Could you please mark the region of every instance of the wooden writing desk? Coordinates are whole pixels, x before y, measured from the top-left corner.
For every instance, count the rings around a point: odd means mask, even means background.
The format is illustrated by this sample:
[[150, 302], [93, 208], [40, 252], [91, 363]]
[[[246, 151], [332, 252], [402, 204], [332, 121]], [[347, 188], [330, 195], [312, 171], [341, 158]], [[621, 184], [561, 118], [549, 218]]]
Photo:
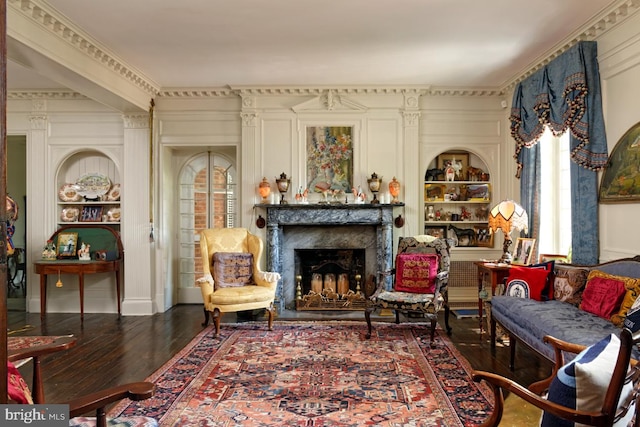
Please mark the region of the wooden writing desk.
[[35, 273], [40, 274], [40, 290], [41, 320], [46, 313], [47, 276], [51, 274], [77, 274], [79, 279], [80, 309], [82, 319], [84, 312], [84, 275], [97, 273], [114, 272], [116, 289], [118, 314], [121, 315], [121, 298], [120, 271], [124, 258], [122, 242], [118, 233], [110, 227], [99, 224], [69, 224], [61, 227], [48, 239], [56, 243], [58, 234], [62, 232], [73, 232], [78, 233], [78, 241], [90, 244], [92, 258], [95, 250], [109, 251], [114, 254], [113, 260], [93, 260], [83, 261], [76, 258], [60, 259], [51, 261], [43, 260], [34, 262]]
[[[476, 261], [475, 263], [478, 273], [478, 293], [485, 287], [485, 283], [491, 285], [491, 296], [495, 295], [495, 291], [498, 284], [502, 283], [509, 274], [510, 265], [504, 264], [498, 265], [494, 263], [480, 261]], [[481, 334], [483, 330], [483, 300], [479, 293], [478, 304], [478, 308], [480, 327]]]
[[120, 280], [120, 261], [101, 261], [57, 260], [55, 261], [40, 261], [34, 262], [35, 272], [40, 275], [40, 291], [41, 319], [46, 315], [47, 276], [51, 274], [77, 274], [79, 279], [80, 306], [81, 318], [83, 318], [84, 310], [84, 275], [87, 274], [109, 272], [115, 272], [118, 313], [120, 315], [121, 311]]

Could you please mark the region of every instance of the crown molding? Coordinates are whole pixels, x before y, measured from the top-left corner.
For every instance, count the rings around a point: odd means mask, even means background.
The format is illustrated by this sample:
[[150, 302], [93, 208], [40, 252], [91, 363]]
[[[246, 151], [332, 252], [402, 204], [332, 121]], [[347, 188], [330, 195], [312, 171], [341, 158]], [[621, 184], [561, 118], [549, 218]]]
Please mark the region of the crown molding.
[[65, 42], [89, 59], [96, 62], [143, 91], [153, 97], [159, 92], [159, 86], [153, 82], [140, 71], [127, 64], [113, 52], [86, 33], [76, 27], [61, 14], [51, 7], [36, 0], [7, 0], [8, 5], [12, 10], [39, 27], [43, 31]]
[[[399, 95], [414, 94], [418, 96], [428, 95], [433, 96], [504, 96], [504, 90], [498, 88], [484, 87], [479, 88], [449, 87], [415, 86], [355, 86], [265, 86], [232, 86], [221, 88], [183, 88], [163, 89], [157, 96], [167, 98], [203, 98], [237, 96], [243, 97], [252, 96], [310, 96], [317, 97], [326, 96], [329, 92], [333, 96], [339, 97], [346, 95]], [[352, 108], [359, 109], [358, 105], [351, 105]]]
[[7, 100], [29, 100], [38, 99], [61, 100], [85, 100], [89, 98], [75, 91], [55, 90], [23, 90], [21, 91], [9, 91], [7, 94]]
[[640, 0], [619, 0], [613, 5], [606, 9], [595, 18], [576, 31], [542, 55], [530, 63], [526, 69], [516, 77], [506, 83], [502, 88], [503, 92], [508, 92], [512, 90], [515, 85], [527, 78], [556, 58], [580, 41], [593, 41], [599, 36], [613, 27], [621, 23], [640, 9]]

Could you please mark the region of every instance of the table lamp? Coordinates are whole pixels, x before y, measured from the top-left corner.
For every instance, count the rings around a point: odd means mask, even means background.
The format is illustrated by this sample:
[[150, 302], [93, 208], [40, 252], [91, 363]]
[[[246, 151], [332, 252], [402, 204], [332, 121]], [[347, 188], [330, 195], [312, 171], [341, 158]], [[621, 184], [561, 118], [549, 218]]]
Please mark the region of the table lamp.
[[502, 257], [499, 262], [510, 264], [513, 258], [509, 250], [509, 248], [512, 242], [511, 233], [514, 230], [519, 231], [521, 230], [528, 231], [528, 216], [524, 208], [512, 200], [504, 200], [492, 208], [489, 215], [488, 222], [489, 228], [493, 234], [498, 230], [502, 230], [504, 234], [503, 253]]

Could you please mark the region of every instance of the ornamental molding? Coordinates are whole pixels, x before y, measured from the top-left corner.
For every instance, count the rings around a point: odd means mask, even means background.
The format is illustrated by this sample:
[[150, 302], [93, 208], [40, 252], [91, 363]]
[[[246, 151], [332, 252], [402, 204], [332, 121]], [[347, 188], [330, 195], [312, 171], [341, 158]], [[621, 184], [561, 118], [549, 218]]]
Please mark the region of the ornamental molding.
[[168, 88], [162, 90], [158, 93], [158, 97], [165, 98], [202, 98], [233, 97], [238, 96], [237, 92], [228, 88]]
[[39, 26], [41, 30], [64, 41], [70, 46], [92, 60], [109, 69], [145, 92], [154, 96], [159, 92], [157, 85], [148, 80], [141, 72], [128, 65], [113, 52], [86, 33], [79, 29], [57, 12], [45, 4], [31, 0], [8, 0], [8, 5], [16, 13], [20, 14], [26, 19]]
[[324, 91], [317, 96], [311, 99], [291, 107], [292, 111], [297, 113], [306, 112], [366, 112], [368, 107], [348, 97], [343, 94], [339, 94], [337, 90], [329, 89]]
[[419, 124], [419, 120], [421, 115], [420, 112], [414, 111], [407, 111], [402, 113], [404, 119], [404, 123], [406, 127], [416, 126]]
[[254, 112], [244, 112], [240, 114], [242, 122], [243, 127], [255, 127], [257, 123], [257, 120], [258, 114]]
[[84, 100], [89, 98], [77, 92], [62, 90], [51, 91], [45, 90], [41, 91], [37, 90], [31, 90], [27, 91], [7, 91], [7, 100], [35, 100], [41, 99], [44, 100]]
[[613, 27], [621, 23], [640, 9], [640, 0], [619, 0], [606, 11], [593, 20], [588, 23], [534, 61], [533, 65], [513, 80], [507, 83], [503, 89], [505, 91], [511, 91], [518, 83], [527, 78], [559, 56], [580, 41], [593, 41], [599, 36]]
[[46, 128], [47, 120], [48, 118], [46, 114], [32, 114], [29, 118], [31, 129], [32, 130], [45, 130]]
[[130, 114], [128, 115], [123, 115], [122, 117], [124, 125], [124, 129], [145, 129], [149, 128], [149, 114]]
[[[408, 87], [325, 87], [276, 86], [278, 87], [230, 87], [226, 88], [174, 89], [167, 89], [159, 92], [159, 97], [168, 98], [209, 98], [238, 96], [243, 99], [260, 96], [304, 96], [323, 97], [322, 103], [325, 105], [319, 110], [326, 111], [335, 108], [336, 97], [340, 97], [343, 105], [348, 105], [351, 100], [344, 95], [399, 95], [407, 97], [410, 95], [418, 98], [425, 95], [436, 96], [504, 96], [504, 90], [497, 88], [434, 87], [430, 86]], [[356, 101], [350, 106], [358, 109]]]

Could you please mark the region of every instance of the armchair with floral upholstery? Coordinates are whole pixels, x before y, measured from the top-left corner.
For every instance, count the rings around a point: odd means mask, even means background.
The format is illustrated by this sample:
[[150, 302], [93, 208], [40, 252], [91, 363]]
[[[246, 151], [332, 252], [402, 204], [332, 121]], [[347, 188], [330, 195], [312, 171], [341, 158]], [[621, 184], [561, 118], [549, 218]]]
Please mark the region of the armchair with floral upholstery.
[[274, 303], [277, 285], [281, 275], [273, 272], [265, 272], [260, 269], [261, 258], [263, 251], [263, 242], [258, 236], [251, 234], [246, 228], [215, 228], [203, 230], [200, 234], [200, 245], [203, 268], [203, 276], [196, 281], [201, 290], [203, 299], [205, 319], [203, 326], [208, 326], [211, 313], [214, 321], [216, 336], [220, 331], [220, 318], [223, 313], [262, 309], [266, 309], [268, 314], [268, 329], [272, 330], [275, 311]]
[[[433, 346], [438, 313], [444, 307], [444, 317], [447, 333], [452, 333], [449, 325], [448, 286], [450, 263], [450, 249], [453, 245], [453, 240], [446, 238], [437, 238], [427, 235], [411, 237], [400, 237], [396, 257], [396, 264], [394, 269], [380, 274], [382, 276], [377, 289], [368, 300], [365, 310], [365, 317], [368, 327], [367, 340], [371, 337], [372, 332], [371, 313], [377, 309], [395, 310], [395, 322], [399, 324], [399, 312], [408, 313], [415, 313], [430, 320], [431, 328], [431, 345]], [[387, 289], [384, 278], [391, 274], [394, 278], [393, 289]]]

